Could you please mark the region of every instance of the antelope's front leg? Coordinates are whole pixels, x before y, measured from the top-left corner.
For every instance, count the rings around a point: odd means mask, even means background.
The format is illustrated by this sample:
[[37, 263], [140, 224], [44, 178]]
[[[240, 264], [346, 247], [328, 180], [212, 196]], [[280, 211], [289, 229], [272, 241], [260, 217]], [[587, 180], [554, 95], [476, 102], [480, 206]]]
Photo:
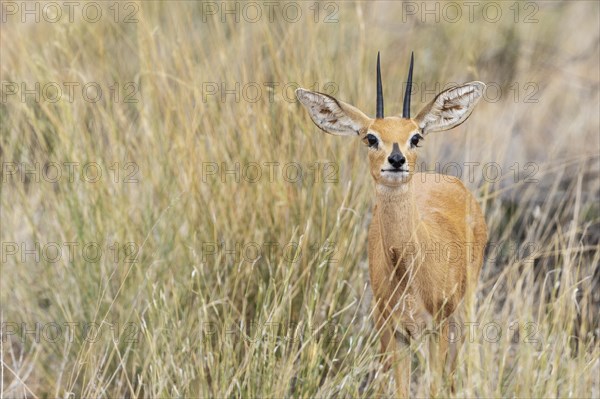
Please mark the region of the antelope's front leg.
[[448, 356], [449, 372], [447, 377], [450, 383], [450, 389], [452, 393], [456, 392], [455, 376], [457, 365], [458, 352], [464, 343], [466, 335], [462, 331], [461, 326], [463, 325], [462, 320], [459, 316], [454, 315], [450, 317], [450, 322], [454, 325], [454, 329], [450, 327], [449, 331], [450, 337]]
[[446, 372], [446, 366], [448, 354], [450, 336], [449, 333], [449, 323], [445, 320], [439, 324], [438, 323], [434, 336], [429, 337], [429, 359], [431, 376], [430, 393], [431, 398], [436, 397], [442, 394], [445, 381], [448, 376]]
[[394, 397], [403, 398], [410, 398], [411, 353], [410, 350], [410, 339], [408, 334], [404, 332], [395, 331], [392, 321], [383, 316], [379, 311], [376, 311], [375, 319], [377, 328], [380, 333], [381, 353], [389, 355], [383, 364], [386, 371], [393, 367], [396, 387]]
[[397, 330], [395, 333], [394, 341], [396, 345], [396, 349], [394, 352], [394, 363], [396, 387], [395, 397], [406, 398], [410, 398], [411, 366], [412, 354], [410, 346], [410, 338], [406, 331]]

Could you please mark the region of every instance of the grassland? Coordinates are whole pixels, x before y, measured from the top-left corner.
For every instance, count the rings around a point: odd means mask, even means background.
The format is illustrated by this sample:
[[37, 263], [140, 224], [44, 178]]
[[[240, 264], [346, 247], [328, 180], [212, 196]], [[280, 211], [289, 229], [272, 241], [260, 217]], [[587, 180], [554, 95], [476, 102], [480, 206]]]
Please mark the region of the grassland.
[[[368, 397], [393, 392], [392, 373], [381, 369], [378, 336], [372, 324], [367, 262], [367, 231], [374, 195], [363, 144], [321, 134], [292, 95], [298, 85], [327, 92], [373, 115], [375, 106], [375, 55], [381, 50], [387, 113], [399, 112], [410, 50], [416, 51], [414, 113], [449, 82], [485, 81], [489, 90], [469, 120], [455, 130], [428, 136], [420, 155], [423, 169], [459, 174], [484, 208], [491, 243], [469, 321], [473, 327], [459, 356], [457, 397], [599, 397], [600, 219], [599, 71], [599, 5], [595, 2], [483, 3], [471, 15], [462, 2], [460, 18], [439, 2], [439, 20], [405, 7], [422, 3], [378, 2], [294, 3], [296, 8], [260, 6], [260, 17], [241, 3], [226, 3], [235, 14], [225, 14], [223, 3], [155, 2], [101, 3], [102, 16], [96, 23], [77, 6], [71, 23], [65, 10], [57, 23], [21, 17], [22, 10], [4, 8], [0, 33], [2, 96], [0, 107], [0, 155], [3, 164], [0, 196], [2, 257], [0, 291], [2, 397]], [[414, 395], [428, 396], [425, 345], [415, 341]], [[487, 3], [500, 7], [502, 14], [495, 23], [493, 9], [481, 10]]]

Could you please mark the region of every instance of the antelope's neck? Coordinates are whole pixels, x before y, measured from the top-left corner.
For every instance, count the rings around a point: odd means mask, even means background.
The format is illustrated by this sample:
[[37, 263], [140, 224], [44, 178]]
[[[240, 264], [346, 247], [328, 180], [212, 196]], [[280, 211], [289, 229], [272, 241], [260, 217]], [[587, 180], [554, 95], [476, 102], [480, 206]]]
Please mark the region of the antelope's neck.
[[409, 182], [398, 188], [391, 188], [384, 186], [378, 185], [376, 189], [376, 199], [381, 237], [385, 252], [388, 252], [390, 248], [401, 248], [409, 243], [415, 242], [419, 217], [415, 201], [412, 182]]

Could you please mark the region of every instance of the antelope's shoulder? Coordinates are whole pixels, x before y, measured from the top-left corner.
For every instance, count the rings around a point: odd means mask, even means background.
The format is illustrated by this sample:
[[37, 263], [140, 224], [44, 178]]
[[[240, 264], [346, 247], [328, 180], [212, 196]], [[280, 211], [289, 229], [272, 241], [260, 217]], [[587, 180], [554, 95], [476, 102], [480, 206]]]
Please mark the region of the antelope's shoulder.
[[416, 173], [413, 178], [416, 203], [432, 205], [440, 204], [449, 207], [471, 201], [472, 195], [459, 178], [453, 176], [431, 173]]
[[438, 225], [442, 224], [447, 226], [451, 225], [461, 230], [465, 223], [473, 226], [484, 222], [483, 216], [475, 198], [465, 186], [461, 180], [453, 176], [434, 174], [416, 174], [413, 179], [415, 186], [415, 198], [421, 219], [427, 223]]

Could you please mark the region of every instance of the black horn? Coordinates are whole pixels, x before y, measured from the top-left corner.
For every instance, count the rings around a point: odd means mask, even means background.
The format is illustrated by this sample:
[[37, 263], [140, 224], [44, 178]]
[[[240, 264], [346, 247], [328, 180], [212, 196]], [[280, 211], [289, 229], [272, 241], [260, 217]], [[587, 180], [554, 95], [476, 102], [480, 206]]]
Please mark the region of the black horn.
[[413, 52], [411, 52], [411, 57], [409, 70], [406, 89], [404, 98], [403, 107], [403, 118], [410, 118], [410, 105], [412, 85], [413, 64], [414, 60]]
[[376, 118], [384, 118], [384, 105], [382, 85], [381, 77], [380, 64], [380, 55], [378, 51], [377, 62], [377, 97], [376, 114]]

